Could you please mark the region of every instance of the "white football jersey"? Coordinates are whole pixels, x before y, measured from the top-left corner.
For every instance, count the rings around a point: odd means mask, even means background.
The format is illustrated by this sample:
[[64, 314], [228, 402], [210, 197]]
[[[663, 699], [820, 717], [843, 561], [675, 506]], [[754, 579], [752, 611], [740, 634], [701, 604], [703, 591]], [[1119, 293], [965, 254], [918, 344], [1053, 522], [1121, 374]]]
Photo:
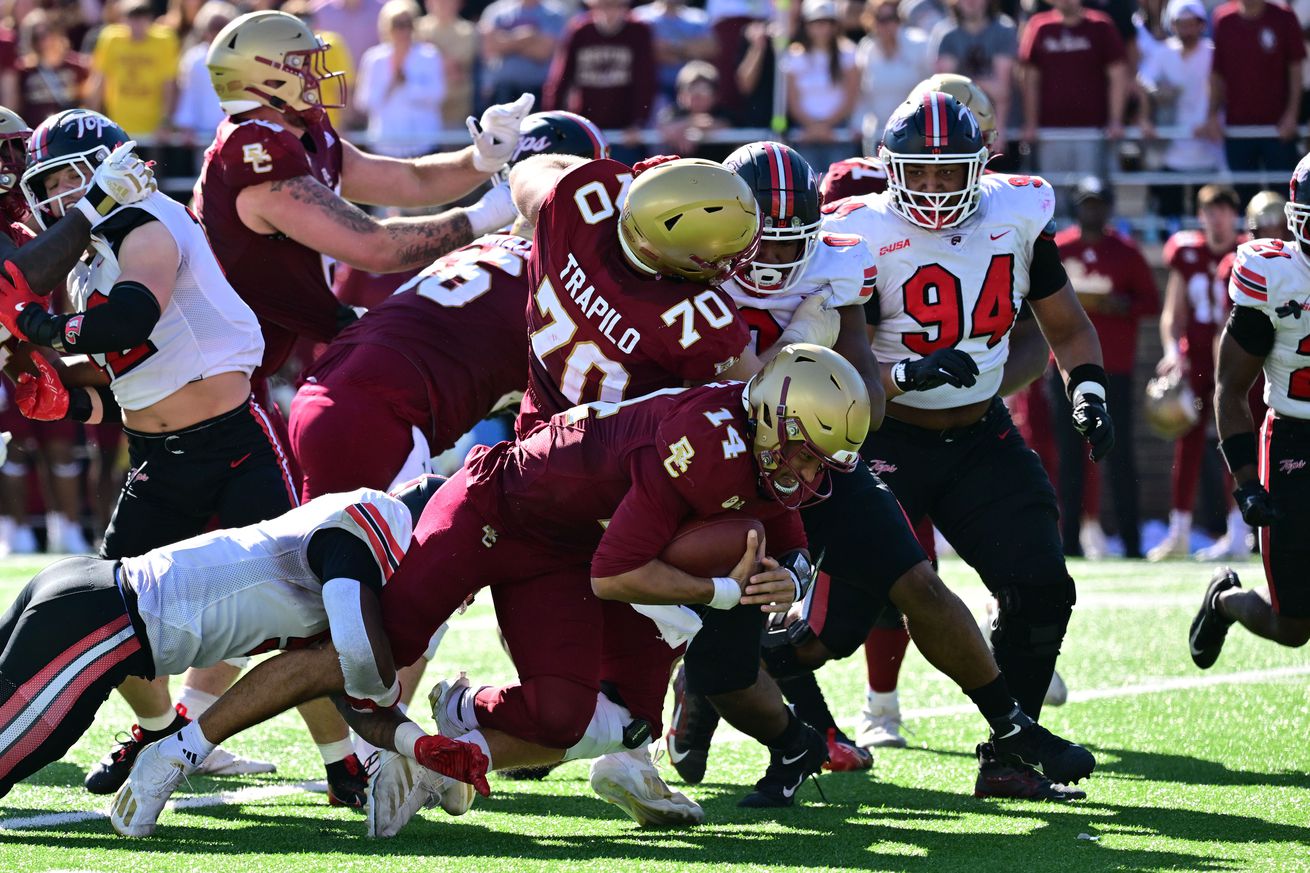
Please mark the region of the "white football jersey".
[[[155, 193], [128, 208], [144, 210], [159, 220], [172, 235], [180, 252], [172, 297], [145, 343], [133, 349], [89, 356], [109, 374], [115, 399], [124, 410], [138, 410], [155, 404], [190, 382], [228, 372], [252, 373], [263, 357], [264, 343], [256, 316], [231, 288], [199, 223], [185, 206], [160, 193]], [[80, 262], [69, 276], [69, 295], [75, 310], [83, 311], [104, 303], [122, 271], [114, 252], [103, 236], [91, 236], [95, 254], [89, 265]]]
[[1051, 185], [1039, 177], [987, 174], [981, 180], [981, 204], [973, 216], [959, 226], [934, 232], [912, 224], [893, 210], [888, 193], [841, 200], [824, 228], [861, 237], [875, 259], [876, 283], [880, 301], [880, 317], [873, 346], [876, 358], [884, 365], [921, 358], [939, 349], [955, 347], [971, 356], [981, 372], [974, 387], [965, 389], [948, 386], [898, 395], [896, 402], [917, 408], [942, 409], [959, 407], [991, 398], [998, 392], [1008, 351], [1009, 335], [1020, 306], [1029, 291], [1029, 272], [1034, 244], [1052, 220], [1055, 200]]
[[326, 528], [340, 528], [365, 541], [378, 564], [385, 584], [397, 567], [412, 535], [412, 519], [405, 504], [385, 493], [367, 488], [345, 493], [323, 495], [276, 518], [241, 528], [207, 533], [121, 561], [120, 580], [136, 592], [138, 609], [150, 642], [157, 675], [175, 675], [192, 666], [203, 667], [226, 659], [305, 644], [326, 635], [329, 624], [322, 600], [322, 581], [310, 568], [306, 552], [313, 533]]
[[1242, 244], [1237, 250], [1229, 285], [1229, 295], [1235, 305], [1253, 308], [1265, 314], [1275, 328], [1274, 344], [1263, 364], [1265, 380], [1263, 396], [1265, 404], [1279, 415], [1301, 419], [1310, 419], [1310, 263], [1296, 244], [1270, 239], [1259, 239]]
[[753, 348], [756, 353], [771, 347], [790, 323], [795, 310], [807, 297], [817, 294], [825, 295], [830, 308], [858, 305], [862, 306], [873, 295], [876, 272], [872, 256], [859, 238], [846, 234], [828, 232], [821, 227], [814, 255], [806, 265], [800, 279], [785, 292], [765, 295], [751, 292], [731, 278], [721, 286], [738, 308], [751, 331]]

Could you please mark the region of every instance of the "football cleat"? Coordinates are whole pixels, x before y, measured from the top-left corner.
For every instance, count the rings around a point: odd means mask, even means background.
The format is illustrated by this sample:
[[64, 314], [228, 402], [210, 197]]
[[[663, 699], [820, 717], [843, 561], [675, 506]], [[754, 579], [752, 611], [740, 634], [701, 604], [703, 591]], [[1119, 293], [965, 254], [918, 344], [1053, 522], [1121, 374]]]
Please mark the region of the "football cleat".
[[117, 791], [110, 808], [110, 824], [119, 835], [130, 837], [143, 837], [153, 835], [160, 813], [185, 775], [185, 761], [164, 755], [160, 743], [152, 743], [138, 752], [129, 777]]
[[395, 752], [381, 751], [376, 762], [376, 769], [370, 773], [365, 811], [367, 835], [371, 837], [392, 837], [399, 833], [421, 808], [433, 806], [439, 799], [420, 778], [423, 768], [408, 758]]
[[178, 731], [188, 724], [189, 720], [179, 711], [173, 722], [165, 730], [157, 732], [146, 732], [134, 723], [128, 736], [117, 740], [118, 745], [96, 764], [87, 775], [84, 784], [87, 791], [94, 794], [113, 794], [126, 782], [138, 755], [144, 746]]
[[680, 792], [672, 790], [662, 778], [652, 761], [647, 746], [642, 748], [603, 756], [593, 761], [590, 770], [590, 781], [593, 789], [599, 796], [621, 808], [641, 827], [659, 827], [674, 828], [701, 824], [704, 820], [704, 812], [700, 805]]
[[1237, 574], [1230, 567], [1219, 567], [1215, 571], [1206, 590], [1202, 605], [1191, 623], [1189, 634], [1189, 646], [1191, 657], [1198, 668], [1207, 669], [1215, 663], [1222, 649], [1227, 633], [1234, 621], [1219, 613], [1217, 602], [1219, 595], [1224, 591], [1241, 587]]
[[1054, 782], [1065, 784], [1076, 783], [1093, 772], [1096, 762], [1091, 752], [1054, 734], [1038, 723], [1033, 722], [1020, 729], [1017, 725], [1012, 725], [1012, 732], [1002, 737], [993, 735], [990, 742], [996, 758], [1002, 763], [1016, 767], [1039, 767], [1044, 775]]
[[1165, 539], [1147, 552], [1147, 560], [1153, 562], [1177, 558], [1187, 558], [1190, 552], [1190, 536], [1179, 531], [1171, 530]]
[[665, 742], [670, 760], [682, 780], [690, 785], [697, 785], [703, 780], [707, 765], [708, 754], [714, 732], [720, 720], [719, 714], [706, 697], [688, 691], [686, 687], [685, 667], [680, 665], [673, 682], [674, 708]]
[[1086, 792], [1053, 781], [1032, 767], [1012, 761], [1003, 762], [997, 758], [991, 742], [977, 745], [976, 751], [980, 766], [973, 796], [980, 798], [1002, 798], [1064, 802], [1086, 798]]
[[461, 672], [457, 680], [443, 680], [434, 685], [428, 696], [432, 711], [433, 718], [441, 735], [452, 738], [460, 736], [468, 731], [448, 710], [453, 696], [457, 707], [465, 694], [469, 693], [470, 684], [465, 673]]
[[861, 747], [905, 748], [908, 742], [900, 733], [902, 726], [902, 718], [896, 691], [883, 694], [872, 692], [866, 695], [866, 704], [860, 715], [856, 728], [856, 743]]
[[1250, 559], [1252, 552], [1252, 544], [1247, 539], [1251, 536], [1247, 533], [1240, 533], [1236, 536], [1226, 533], [1217, 539], [1210, 546], [1200, 549], [1192, 555], [1194, 559], [1201, 562], [1232, 561], [1246, 561]]
[[822, 767], [832, 772], [849, 772], [872, 769], [873, 757], [868, 750], [857, 745], [836, 728], [829, 728], [827, 735], [827, 750], [829, 759]]
[[352, 753], [342, 760], [326, 765], [328, 802], [332, 806], [340, 806], [355, 809], [363, 809], [367, 802], [367, 792], [369, 781], [367, 770], [356, 754]]
[[755, 790], [740, 801], [737, 806], [745, 808], [776, 808], [793, 806], [795, 799], [795, 794], [806, 777], [817, 774], [828, 759], [828, 747], [823, 737], [810, 725], [803, 725], [802, 747], [799, 751], [771, 750], [770, 763], [763, 777], [756, 783]]

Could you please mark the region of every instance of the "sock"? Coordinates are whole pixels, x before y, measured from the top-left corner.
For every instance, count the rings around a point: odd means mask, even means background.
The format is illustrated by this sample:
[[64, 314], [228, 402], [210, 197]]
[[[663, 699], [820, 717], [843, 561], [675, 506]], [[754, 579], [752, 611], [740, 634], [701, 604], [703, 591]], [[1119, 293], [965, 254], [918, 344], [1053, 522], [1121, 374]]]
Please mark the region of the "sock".
[[415, 748], [417, 741], [427, 734], [415, 723], [407, 721], [396, 727], [393, 743], [396, 752], [413, 760], [417, 760]]
[[184, 685], [178, 700], [178, 704], [182, 713], [193, 721], [202, 717], [209, 708], [218, 701], [218, 696], [210, 694], [188, 686]]
[[481, 686], [475, 690], [471, 687], [463, 690], [457, 698], [452, 698], [448, 703], [448, 712], [452, 717], [456, 724], [466, 731], [476, 730], [481, 726], [476, 710], [477, 696], [485, 690], [491, 692], [492, 700], [498, 695], [499, 689], [488, 686]]
[[876, 713], [888, 713], [892, 712], [899, 713], [899, 705], [898, 692], [894, 690], [889, 692], [881, 692], [868, 688], [866, 695], [869, 709]]
[[995, 732], [1002, 735], [1008, 732], [1012, 724], [1016, 723], [1016, 713], [1029, 721], [1011, 695], [1003, 675], [999, 674], [994, 680], [978, 688], [965, 691]]
[[194, 772], [214, 749], [216, 745], [208, 740], [198, 722], [193, 721], [161, 742], [161, 752], [168, 754], [175, 759], [184, 761], [186, 772]]
[[1170, 511], [1170, 520], [1169, 531], [1170, 535], [1176, 535], [1182, 538], [1189, 538], [1191, 529], [1192, 515], [1191, 511], [1184, 511], [1175, 509]]
[[892, 628], [872, 627], [865, 644], [865, 649], [869, 686], [873, 691], [886, 693], [896, 691], [900, 669], [910, 640], [908, 631], [902, 626]]
[[488, 763], [487, 767], [488, 773], [496, 768], [486, 739], [480, 730], [475, 729], [458, 738], [460, 741], [474, 744], [480, 748], [486, 757]]
[[[170, 708], [164, 714], [154, 717], [138, 717], [137, 724], [145, 734], [160, 734], [179, 729], [187, 722], [187, 718], [174, 709]], [[174, 725], [180, 718], [183, 723]]]
[[1240, 545], [1244, 544], [1246, 535], [1249, 529], [1242, 517], [1240, 510], [1235, 508], [1229, 510], [1227, 518], [1227, 533], [1231, 540]]
[[775, 680], [786, 699], [793, 705], [793, 710], [798, 718], [825, 734], [831, 728], [836, 730], [837, 726], [815, 677], [812, 671], [785, 679]]
[[804, 735], [803, 731], [805, 724], [788, 708], [788, 724], [782, 733], [765, 744], [772, 750], [778, 750], [785, 753], [797, 751], [801, 747]]
[[316, 744], [319, 752], [325, 765], [332, 764], [343, 760], [354, 753], [353, 744], [348, 735], [346, 738], [338, 741], [322, 744]]

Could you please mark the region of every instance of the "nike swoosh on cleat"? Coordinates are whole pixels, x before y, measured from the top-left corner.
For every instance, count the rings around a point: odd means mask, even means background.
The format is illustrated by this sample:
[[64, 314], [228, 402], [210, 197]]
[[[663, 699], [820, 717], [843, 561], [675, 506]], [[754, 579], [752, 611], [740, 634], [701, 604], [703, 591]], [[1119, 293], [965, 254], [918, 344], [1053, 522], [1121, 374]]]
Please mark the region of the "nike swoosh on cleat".
[[792, 798], [795, 792], [803, 782], [805, 777], [801, 776], [796, 783], [796, 784], [790, 787], [784, 787], [782, 790], [783, 796], [787, 798]]
[[791, 758], [784, 755], [781, 760], [782, 764], [789, 766], [800, 760], [805, 756], [806, 752], [804, 751]]
[[667, 743], [667, 748], [670, 759], [674, 764], [680, 763], [691, 751], [679, 751], [676, 746], [676, 741], [671, 737]]
[[997, 739], [1005, 739], [1015, 735], [1021, 732], [1021, 728], [1016, 724], [1012, 723], [1010, 732], [997, 737]]

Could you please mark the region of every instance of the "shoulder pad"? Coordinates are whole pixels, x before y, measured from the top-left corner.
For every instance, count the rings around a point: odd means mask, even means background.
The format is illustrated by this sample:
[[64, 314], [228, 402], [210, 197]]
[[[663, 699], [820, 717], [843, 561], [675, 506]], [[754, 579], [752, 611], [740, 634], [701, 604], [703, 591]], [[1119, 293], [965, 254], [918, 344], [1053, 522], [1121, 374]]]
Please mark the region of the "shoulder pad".
[[[730, 397], [722, 397], [723, 403], [717, 405], [706, 398], [701, 402], [679, 404], [660, 425], [656, 432], [655, 447], [662, 466], [679, 492], [698, 511], [710, 512], [722, 510], [715, 495], [723, 490], [721, 486], [733, 479], [733, 465], [725, 462], [747, 454], [751, 451], [742, 426], [735, 420], [740, 401], [735, 393]], [[741, 442], [739, 446], [734, 442], [728, 426]], [[732, 421], [724, 428], [725, 415]]]
[[313, 174], [303, 145], [295, 134], [282, 126], [263, 120], [251, 120], [236, 125], [223, 138], [218, 157], [225, 181], [233, 188], [237, 188]]

